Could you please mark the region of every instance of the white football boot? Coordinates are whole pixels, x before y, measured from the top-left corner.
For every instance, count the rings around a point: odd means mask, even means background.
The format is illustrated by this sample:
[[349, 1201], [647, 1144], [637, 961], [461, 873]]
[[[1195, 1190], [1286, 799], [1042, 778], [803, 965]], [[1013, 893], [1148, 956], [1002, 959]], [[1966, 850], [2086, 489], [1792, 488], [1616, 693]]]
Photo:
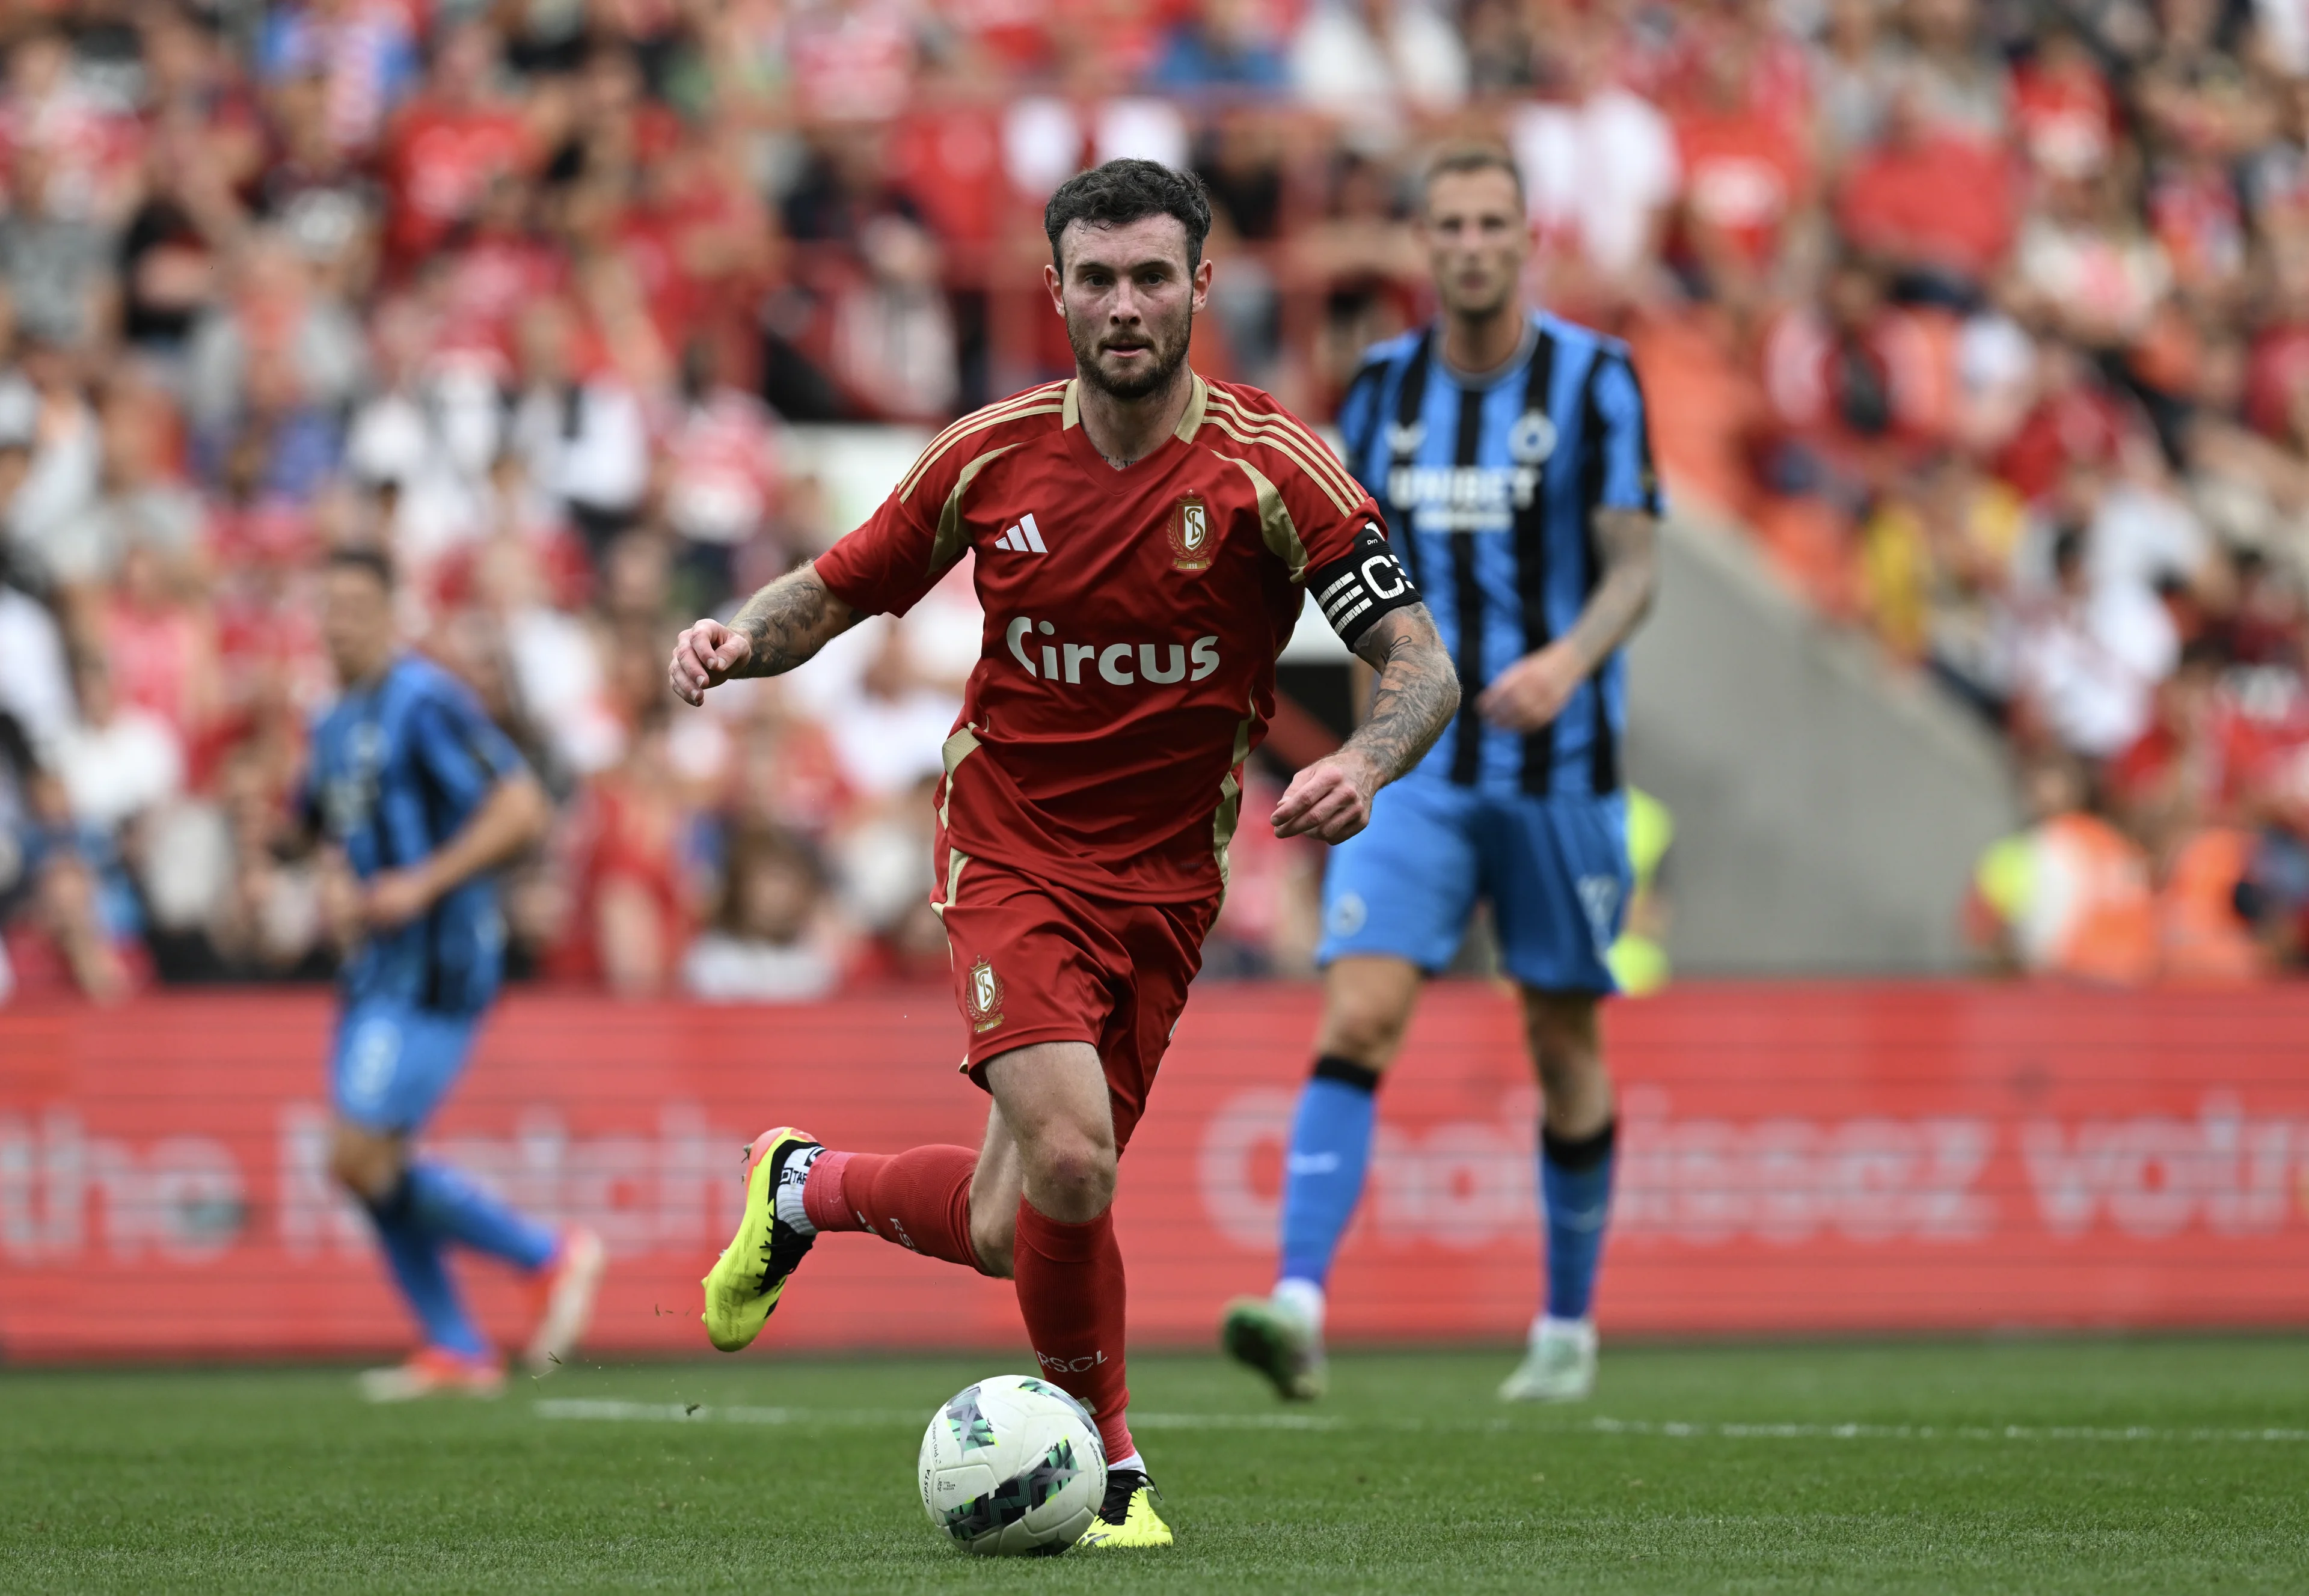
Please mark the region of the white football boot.
[[1500, 1385], [1499, 1398], [1509, 1402], [1576, 1402], [1587, 1399], [1594, 1389], [1597, 1356], [1597, 1337], [1592, 1320], [1561, 1320], [1542, 1316], [1531, 1329], [1524, 1362]]

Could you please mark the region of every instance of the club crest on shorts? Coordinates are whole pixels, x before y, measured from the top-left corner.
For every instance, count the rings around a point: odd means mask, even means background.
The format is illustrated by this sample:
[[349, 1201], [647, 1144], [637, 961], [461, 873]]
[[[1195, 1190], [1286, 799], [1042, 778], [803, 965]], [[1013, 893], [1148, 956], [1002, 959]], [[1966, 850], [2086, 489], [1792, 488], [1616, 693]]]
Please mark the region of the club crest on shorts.
[[1206, 570], [1212, 563], [1215, 541], [1206, 501], [1198, 495], [1189, 494], [1180, 498], [1170, 519], [1169, 536], [1174, 556], [1174, 568], [1182, 573], [1198, 573]]
[[982, 1034], [1002, 1025], [1004, 1019], [1002, 1009], [1004, 992], [1003, 985], [988, 959], [981, 958], [968, 970], [965, 985], [965, 1005], [975, 1033]]

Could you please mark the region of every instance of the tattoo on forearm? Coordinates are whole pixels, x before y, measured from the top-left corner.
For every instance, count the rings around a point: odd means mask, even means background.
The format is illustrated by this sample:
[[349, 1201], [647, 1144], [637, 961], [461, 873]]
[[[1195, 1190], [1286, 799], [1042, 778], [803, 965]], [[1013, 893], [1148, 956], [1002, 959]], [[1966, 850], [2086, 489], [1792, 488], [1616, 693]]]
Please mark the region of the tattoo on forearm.
[[750, 658], [739, 674], [748, 677], [775, 676], [791, 670], [816, 654], [829, 640], [857, 619], [845, 603], [833, 595], [810, 565], [804, 565], [757, 591], [733, 618], [731, 628], [747, 636], [751, 646]]
[[1459, 704], [1461, 687], [1430, 615], [1423, 604], [1389, 613], [1372, 625], [1356, 644], [1355, 653], [1379, 673], [1370, 717], [1354, 732], [1345, 747], [1369, 758], [1381, 772], [1383, 781], [1392, 781], [1410, 770], [1450, 722]]

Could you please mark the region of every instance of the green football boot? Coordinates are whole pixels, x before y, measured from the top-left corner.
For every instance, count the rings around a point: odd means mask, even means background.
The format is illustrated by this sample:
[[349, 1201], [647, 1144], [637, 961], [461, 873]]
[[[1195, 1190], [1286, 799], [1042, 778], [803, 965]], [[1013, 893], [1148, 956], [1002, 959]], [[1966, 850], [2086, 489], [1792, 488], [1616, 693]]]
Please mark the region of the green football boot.
[[705, 1306], [701, 1316], [714, 1348], [731, 1353], [750, 1345], [777, 1305], [788, 1279], [814, 1243], [814, 1236], [805, 1236], [776, 1217], [776, 1196], [788, 1164], [798, 1155], [821, 1146], [805, 1133], [791, 1127], [777, 1127], [759, 1135], [749, 1148], [744, 1203], [738, 1230], [704, 1281]]
[[1222, 1343], [1225, 1351], [1237, 1361], [1267, 1377], [1282, 1398], [1293, 1401], [1311, 1401], [1322, 1395], [1327, 1388], [1327, 1363], [1320, 1334], [1289, 1307], [1268, 1298], [1245, 1297], [1228, 1304], [1222, 1324]]

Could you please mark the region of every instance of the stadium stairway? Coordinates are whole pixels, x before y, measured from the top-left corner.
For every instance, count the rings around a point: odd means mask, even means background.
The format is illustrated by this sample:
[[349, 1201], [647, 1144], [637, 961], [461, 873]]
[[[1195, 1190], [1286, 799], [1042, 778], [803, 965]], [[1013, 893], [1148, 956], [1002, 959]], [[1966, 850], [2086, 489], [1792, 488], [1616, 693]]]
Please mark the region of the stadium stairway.
[[1677, 831], [1662, 883], [1673, 914], [1666, 941], [1679, 977], [1784, 974], [1929, 974], [1961, 968], [1960, 905], [1978, 851], [2018, 822], [2006, 756], [1996, 737], [1925, 680], [1891, 666], [1866, 639], [1837, 630], [1774, 579], [1747, 539], [1725, 525], [1680, 514], [1665, 531], [1661, 598], [1633, 647], [1629, 772], [1671, 808]]

